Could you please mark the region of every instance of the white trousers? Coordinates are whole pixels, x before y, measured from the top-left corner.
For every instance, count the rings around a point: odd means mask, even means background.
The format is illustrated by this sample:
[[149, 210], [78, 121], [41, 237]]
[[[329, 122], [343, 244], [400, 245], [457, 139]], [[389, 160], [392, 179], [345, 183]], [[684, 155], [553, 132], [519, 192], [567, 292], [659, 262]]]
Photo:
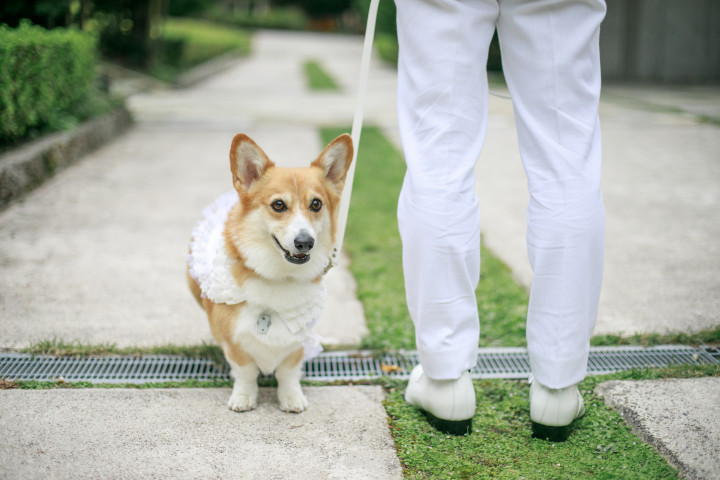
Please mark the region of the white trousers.
[[399, 125], [408, 169], [399, 200], [398, 213], [408, 309], [415, 325], [417, 347], [424, 370], [431, 379], [455, 379], [477, 362], [479, 323], [475, 294], [480, 272], [480, 217], [475, 190], [474, 168], [485, 140], [488, 112], [488, 83], [485, 69], [490, 41], [497, 26], [505, 76], [512, 98], [522, 160], [528, 178], [527, 241], [529, 258], [534, 274], [527, 321], [527, 341], [533, 373], [539, 382], [551, 388], [562, 388], [579, 382], [586, 374], [589, 340], [594, 328], [601, 283], [604, 248], [604, 210], [601, 192], [601, 145], [598, 108], [600, 90], [599, 27], [606, 10], [604, 0], [396, 0], [400, 50], [398, 96]]

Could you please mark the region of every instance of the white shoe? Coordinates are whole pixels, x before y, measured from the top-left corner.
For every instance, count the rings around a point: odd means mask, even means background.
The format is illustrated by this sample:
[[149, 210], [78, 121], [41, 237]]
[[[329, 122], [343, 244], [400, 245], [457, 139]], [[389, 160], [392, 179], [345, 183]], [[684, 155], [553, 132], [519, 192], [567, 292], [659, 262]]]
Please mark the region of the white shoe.
[[417, 365], [413, 370], [405, 394], [405, 400], [412, 405], [424, 411], [431, 425], [442, 432], [455, 435], [463, 435], [471, 432], [471, 421], [475, 411], [475, 390], [468, 371], [459, 378], [454, 380], [432, 380], [425, 375], [421, 365]]
[[574, 420], [583, 416], [585, 411], [583, 398], [575, 385], [560, 389], [551, 389], [544, 386], [537, 381], [531, 378], [530, 397], [530, 417], [532, 424], [533, 437], [557, 442], [566, 440], [570, 432], [570, 425]]

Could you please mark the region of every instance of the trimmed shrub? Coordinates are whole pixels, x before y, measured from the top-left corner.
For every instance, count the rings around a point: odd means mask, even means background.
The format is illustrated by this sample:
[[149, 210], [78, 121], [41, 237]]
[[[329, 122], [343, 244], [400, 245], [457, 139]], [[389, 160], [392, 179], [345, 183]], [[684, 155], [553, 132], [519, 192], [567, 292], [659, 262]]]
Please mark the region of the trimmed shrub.
[[96, 53], [97, 38], [93, 35], [70, 29], [55, 29], [51, 31], [25, 22], [15, 29], [0, 25], [0, 142], [11, 142], [23, 138], [29, 130], [49, 124], [65, 110], [88, 95], [95, 79]]
[[317, 18], [334, 17], [340, 15], [350, 7], [351, 0], [275, 0], [273, 3], [277, 5], [295, 5], [302, 9], [312, 18]]
[[304, 30], [308, 24], [308, 17], [302, 9], [293, 6], [281, 7], [274, 7], [270, 10], [266, 11], [251, 11], [253, 12], [239, 11], [233, 12], [226, 7], [220, 4], [215, 4], [202, 14], [202, 17], [215, 22], [229, 24], [239, 28], [258, 29]]

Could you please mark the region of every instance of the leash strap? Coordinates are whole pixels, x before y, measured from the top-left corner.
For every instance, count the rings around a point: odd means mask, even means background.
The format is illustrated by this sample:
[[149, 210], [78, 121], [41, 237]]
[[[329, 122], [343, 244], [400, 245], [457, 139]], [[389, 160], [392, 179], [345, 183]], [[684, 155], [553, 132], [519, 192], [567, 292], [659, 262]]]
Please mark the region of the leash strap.
[[371, 0], [368, 16], [362, 53], [359, 83], [357, 99], [351, 134], [354, 149], [353, 160], [347, 174], [338, 214], [338, 226], [336, 243], [331, 255], [330, 266], [336, 264], [340, 255], [345, 234], [352, 189], [362, 127], [369, 74], [370, 62], [374, 37], [379, 0]]

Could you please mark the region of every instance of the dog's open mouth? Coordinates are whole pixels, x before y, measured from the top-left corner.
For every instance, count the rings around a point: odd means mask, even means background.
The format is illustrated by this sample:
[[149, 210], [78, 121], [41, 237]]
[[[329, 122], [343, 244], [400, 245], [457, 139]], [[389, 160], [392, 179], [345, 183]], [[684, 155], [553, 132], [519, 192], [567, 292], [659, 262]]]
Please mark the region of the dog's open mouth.
[[275, 236], [273, 234], [273, 238], [278, 246], [283, 252], [286, 260], [290, 263], [298, 265], [306, 263], [310, 260], [310, 254], [301, 253], [297, 254], [292, 254], [282, 246]]

